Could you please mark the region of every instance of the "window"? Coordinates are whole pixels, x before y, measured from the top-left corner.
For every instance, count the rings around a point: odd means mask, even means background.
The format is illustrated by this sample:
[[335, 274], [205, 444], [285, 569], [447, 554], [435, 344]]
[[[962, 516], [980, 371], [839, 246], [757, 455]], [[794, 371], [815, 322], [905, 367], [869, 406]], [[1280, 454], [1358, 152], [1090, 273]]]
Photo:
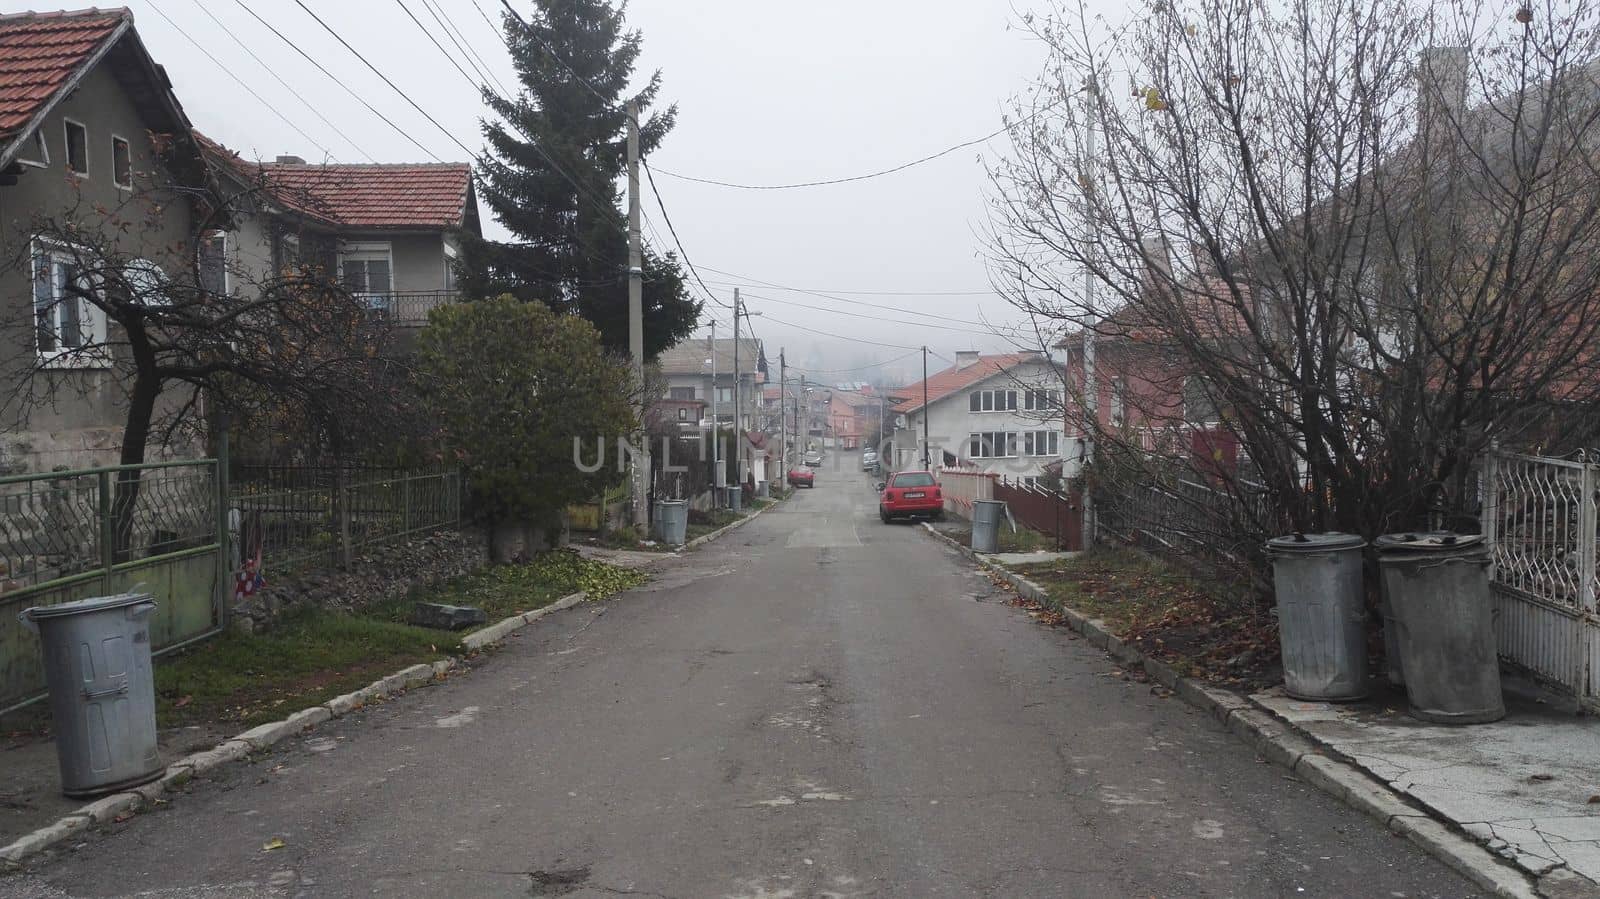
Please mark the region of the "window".
[[386, 243], [346, 244], [340, 258], [341, 278], [347, 291], [365, 300], [370, 309], [388, 312], [391, 303], [392, 283], [392, 257], [390, 244]]
[[716, 387], [716, 398], [719, 403], [733, 403], [733, 387]]
[[893, 476], [890, 486], [898, 488], [931, 487], [937, 483], [932, 475], [926, 472], [917, 472], [915, 473], [900, 473]]
[[1059, 433], [1055, 431], [1035, 431], [1025, 433], [1024, 446], [1025, 454], [1031, 456], [1049, 456], [1053, 457], [1059, 455]]
[[1116, 376], [1111, 379], [1110, 386], [1111, 390], [1109, 414], [1109, 422], [1114, 427], [1121, 427], [1125, 422], [1127, 384], [1126, 377]]
[[1017, 407], [1017, 390], [980, 390], [969, 395], [969, 411], [974, 412], [1007, 411], [1015, 411]]
[[688, 407], [679, 407], [677, 411], [677, 417], [680, 422], [688, 420]]
[[1024, 392], [1024, 409], [1030, 411], [1053, 411], [1062, 408], [1061, 391], [1052, 389], [1031, 389]]
[[198, 250], [199, 256], [199, 275], [201, 288], [213, 295], [226, 295], [229, 289], [227, 266], [227, 234], [222, 231], [213, 231], [201, 237]]
[[968, 457], [974, 459], [1015, 457], [1017, 453], [1017, 434], [1013, 432], [982, 432], [969, 435], [969, 450]]
[[112, 140], [112, 165], [113, 183], [118, 187], [131, 190], [133, 178], [130, 144], [127, 140], [113, 135]]
[[89, 290], [89, 285], [80, 274], [75, 258], [64, 248], [36, 243], [33, 250], [33, 302], [37, 350], [41, 357], [49, 358], [71, 353], [91, 345], [103, 337], [102, 312], [84, 298], [83, 294]]
[[87, 129], [83, 124], [70, 120], [64, 120], [66, 163], [68, 170], [80, 176], [87, 177], [89, 173]]
[[1192, 376], [1184, 380], [1184, 414], [1185, 422], [1191, 425], [1205, 426], [1220, 421], [1210, 387], [1202, 377]]
[[48, 145], [42, 128], [34, 131], [28, 143], [32, 156], [30, 158], [19, 155], [16, 160], [19, 164], [36, 167], [46, 167], [49, 163]]
[[692, 400], [696, 399], [695, 388], [691, 386], [687, 387], [670, 387], [668, 395], [670, 399], [679, 400]]

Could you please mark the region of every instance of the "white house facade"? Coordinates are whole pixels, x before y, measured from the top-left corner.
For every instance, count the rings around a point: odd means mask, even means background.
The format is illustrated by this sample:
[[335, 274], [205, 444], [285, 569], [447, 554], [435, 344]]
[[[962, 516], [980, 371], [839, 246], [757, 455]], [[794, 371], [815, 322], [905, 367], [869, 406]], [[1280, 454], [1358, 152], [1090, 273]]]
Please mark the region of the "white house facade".
[[994, 472], [1016, 479], [1029, 480], [1043, 475], [1049, 465], [1060, 461], [1068, 445], [1064, 434], [1062, 368], [1040, 352], [993, 355], [959, 352], [956, 365], [927, 378], [927, 406], [923, 405], [923, 384], [919, 382], [890, 392], [901, 400], [894, 408], [896, 423], [891, 464], [895, 470], [921, 469], [924, 465], [922, 445], [925, 418], [928, 444], [928, 464], [935, 469], [954, 466]]

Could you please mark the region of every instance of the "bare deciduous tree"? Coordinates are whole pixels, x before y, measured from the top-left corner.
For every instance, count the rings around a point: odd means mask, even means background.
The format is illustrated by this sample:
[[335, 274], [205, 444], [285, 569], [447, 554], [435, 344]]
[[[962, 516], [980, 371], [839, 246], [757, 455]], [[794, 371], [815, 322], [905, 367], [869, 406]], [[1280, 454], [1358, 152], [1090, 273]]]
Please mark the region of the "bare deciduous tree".
[[[1470, 522], [1475, 500], [1470, 468], [1491, 443], [1563, 449], [1593, 438], [1600, 382], [1600, 88], [1594, 3], [1544, 3], [1490, 18], [1469, 2], [1294, 0], [1271, 6], [1247, 0], [1148, 0], [1129, 11], [1129, 27], [1113, 31], [1064, 0], [1051, 13], [1026, 20], [1051, 57], [1012, 134], [1015, 151], [994, 170], [993, 261], [1017, 306], [1063, 325], [1081, 407], [1090, 399], [1100, 414], [1083, 419], [1104, 460], [1116, 460], [1123, 479], [1190, 479], [1237, 495], [1264, 494], [1225, 525], [1243, 545], [1279, 528], [1340, 529], [1366, 534], [1423, 526], [1430, 517]], [[1094, 396], [1083, 395], [1083, 352], [1097, 350]], [[1223, 451], [1236, 443], [1246, 464], [1221, 464]]]

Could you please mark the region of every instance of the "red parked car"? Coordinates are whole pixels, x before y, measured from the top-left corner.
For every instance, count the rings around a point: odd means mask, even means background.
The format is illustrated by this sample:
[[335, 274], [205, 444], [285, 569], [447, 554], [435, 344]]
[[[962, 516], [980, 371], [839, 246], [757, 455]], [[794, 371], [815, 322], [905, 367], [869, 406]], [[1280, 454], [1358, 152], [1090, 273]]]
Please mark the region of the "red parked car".
[[809, 468], [801, 467], [792, 469], [788, 472], [787, 479], [788, 484], [792, 487], [797, 487], [802, 485], [808, 488], [814, 488], [814, 472]]
[[925, 471], [905, 471], [892, 475], [880, 493], [880, 519], [886, 523], [897, 517], [925, 517], [940, 521], [944, 514], [942, 495], [940, 488], [932, 473]]

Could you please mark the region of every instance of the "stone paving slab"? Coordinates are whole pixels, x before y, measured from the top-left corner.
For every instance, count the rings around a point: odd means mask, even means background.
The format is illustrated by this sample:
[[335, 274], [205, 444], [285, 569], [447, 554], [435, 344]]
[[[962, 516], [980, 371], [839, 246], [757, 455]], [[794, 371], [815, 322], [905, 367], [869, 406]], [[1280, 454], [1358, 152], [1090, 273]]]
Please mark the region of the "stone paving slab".
[[1600, 720], [1576, 713], [1568, 704], [1517, 681], [1508, 681], [1506, 719], [1489, 724], [1454, 727], [1424, 723], [1407, 715], [1403, 693], [1395, 690], [1361, 703], [1335, 704], [1295, 700], [1276, 688], [1251, 696], [1253, 701], [1431, 811], [1452, 822], [1490, 848], [1536, 876], [1561, 867], [1600, 882]]

